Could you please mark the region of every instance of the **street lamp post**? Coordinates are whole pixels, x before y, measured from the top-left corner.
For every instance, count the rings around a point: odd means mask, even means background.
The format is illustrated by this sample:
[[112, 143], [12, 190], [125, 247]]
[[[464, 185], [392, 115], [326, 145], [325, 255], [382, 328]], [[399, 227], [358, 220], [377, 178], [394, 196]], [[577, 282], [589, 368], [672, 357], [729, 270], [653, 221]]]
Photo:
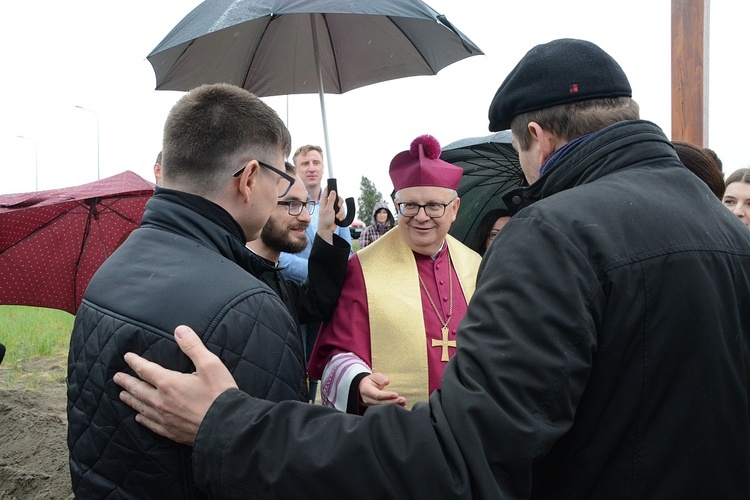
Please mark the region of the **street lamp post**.
[[96, 117], [97, 145], [97, 180], [101, 179], [100, 178], [100, 137], [99, 118], [99, 114], [92, 110], [79, 105], [75, 105], [76, 108], [92, 113]]
[[21, 135], [17, 135], [18, 138], [30, 141], [32, 142], [34, 146], [35, 168], [35, 191], [39, 191], [38, 182], [38, 148], [36, 140]]

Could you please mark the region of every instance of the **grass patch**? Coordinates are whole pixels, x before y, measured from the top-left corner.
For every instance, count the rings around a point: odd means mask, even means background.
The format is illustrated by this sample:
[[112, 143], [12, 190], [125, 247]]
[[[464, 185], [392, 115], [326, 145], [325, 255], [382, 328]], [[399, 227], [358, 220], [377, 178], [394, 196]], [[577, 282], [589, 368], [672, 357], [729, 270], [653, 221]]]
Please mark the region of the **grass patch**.
[[13, 306], [1, 305], [0, 310], [0, 342], [6, 346], [5, 358], [0, 367], [0, 387], [8, 388], [22, 386], [28, 388], [34, 388], [43, 383], [60, 378], [58, 362], [48, 368], [49, 363], [38, 363], [39, 358], [62, 358], [64, 364], [74, 320], [74, 316], [66, 312], [52, 309], [21, 306]]

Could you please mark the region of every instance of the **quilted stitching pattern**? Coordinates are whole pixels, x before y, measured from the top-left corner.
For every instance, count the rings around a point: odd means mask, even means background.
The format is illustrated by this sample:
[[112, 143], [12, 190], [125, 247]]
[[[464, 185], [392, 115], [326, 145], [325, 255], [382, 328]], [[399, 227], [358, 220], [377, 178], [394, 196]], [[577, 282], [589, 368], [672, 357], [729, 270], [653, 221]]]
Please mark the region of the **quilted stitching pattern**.
[[[301, 344], [294, 322], [279, 298], [267, 287], [212, 246], [211, 242], [226, 241], [218, 231], [198, 243], [200, 226], [192, 225], [190, 238], [166, 231], [143, 228], [135, 231], [124, 245], [105, 262], [92, 281], [77, 314], [71, 338], [68, 365], [68, 441], [73, 488], [78, 498], [205, 498], [194, 486], [192, 466], [192, 449], [156, 435], [135, 422], [135, 412], [119, 401], [120, 388], [111, 380], [116, 371], [130, 371], [122, 358], [126, 352], [135, 352], [170, 369], [186, 372], [195, 370], [189, 359], [182, 353], [173, 338], [173, 328], [182, 321], [196, 329], [209, 349], [220, 357], [233, 374], [240, 388], [251, 395], [275, 401], [305, 399], [305, 373]], [[163, 204], [156, 213], [164, 219], [170, 207]]]
[[[123, 360], [124, 352], [133, 351], [173, 369], [188, 372], [194, 370], [188, 358], [182, 354], [170, 334], [151, 330], [108, 315], [85, 301], [75, 321], [69, 358], [68, 397], [69, 432], [68, 436], [74, 492], [82, 484], [96, 488], [96, 497], [117, 498], [133, 497], [133, 489], [121, 489], [122, 484], [143, 484], [143, 497], [155, 495], [164, 498], [193, 498], [197, 492], [192, 491], [191, 449], [155, 435], [135, 422], [133, 411], [118, 400], [119, 387], [111, 381], [115, 371], [129, 371]], [[214, 332], [203, 332], [205, 345], [224, 360], [242, 390], [252, 395], [274, 401], [300, 399], [304, 384], [302, 353], [295, 327], [278, 299], [269, 293], [254, 293], [239, 300], [222, 312]], [[175, 485], [189, 486], [183, 490], [175, 489]]]

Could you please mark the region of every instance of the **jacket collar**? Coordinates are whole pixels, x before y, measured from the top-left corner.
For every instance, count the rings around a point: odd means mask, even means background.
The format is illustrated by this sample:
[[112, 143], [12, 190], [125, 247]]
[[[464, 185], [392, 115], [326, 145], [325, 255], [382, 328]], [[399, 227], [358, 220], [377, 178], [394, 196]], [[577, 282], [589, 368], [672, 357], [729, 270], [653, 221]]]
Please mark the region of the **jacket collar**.
[[174, 190], [157, 186], [155, 189], [154, 198], [159, 198], [187, 208], [196, 212], [220, 226], [244, 242], [245, 238], [244, 232], [236, 221], [224, 208], [213, 202], [200, 196], [182, 191]]
[[157, 187], [153, 196], [147, 203], [145, 212], [141, 223], [142, 227], [152, 227], [182, 235], [205, 246], [213, 248], [224, 257], [236, 263], [249, 272], [257, 276], [257, 263], [251, 261], [252, 254], [245, 246], [246, 240], [243, 230], [226, 210], [209, 200], [196, 195], [180, 191]]
[[638, 158], [644, 157], [655, 160], [677, 156], [669, 140], [658, 126], [650, 122], [641, 120], [633, 120], [616, 123], [584, 138], [565, 150], [561, 155], [553, 158], [554, 164], [547, 167], [544, 174], [533, 184], [510, 191], [502, 197], [508, 210], [513, 214], [541, 199], [581, 184], [585, 184], [633, 164], [634, 159], [632, 149], [619, 151], [634, 144], [638, 144]]

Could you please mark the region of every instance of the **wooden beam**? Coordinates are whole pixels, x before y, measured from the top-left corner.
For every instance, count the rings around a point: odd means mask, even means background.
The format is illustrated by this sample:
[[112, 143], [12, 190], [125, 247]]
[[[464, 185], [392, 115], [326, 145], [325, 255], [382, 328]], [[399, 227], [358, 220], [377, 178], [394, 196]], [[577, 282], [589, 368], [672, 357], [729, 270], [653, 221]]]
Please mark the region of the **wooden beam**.
[[710, 0], [672, 0], [671, 28], [672, 36], [672, 139], [689, 142], [701, 147], [706, 147], [708, 140], [708, 53]]

